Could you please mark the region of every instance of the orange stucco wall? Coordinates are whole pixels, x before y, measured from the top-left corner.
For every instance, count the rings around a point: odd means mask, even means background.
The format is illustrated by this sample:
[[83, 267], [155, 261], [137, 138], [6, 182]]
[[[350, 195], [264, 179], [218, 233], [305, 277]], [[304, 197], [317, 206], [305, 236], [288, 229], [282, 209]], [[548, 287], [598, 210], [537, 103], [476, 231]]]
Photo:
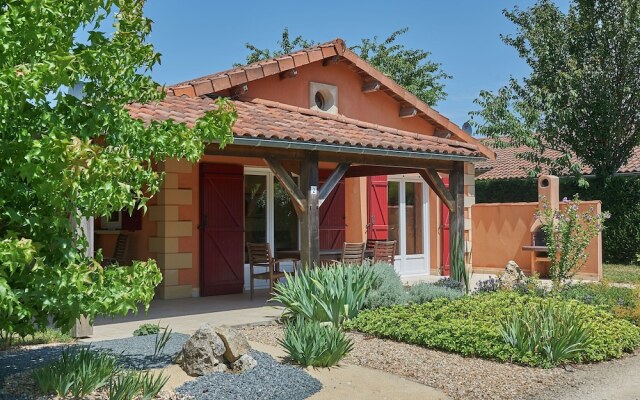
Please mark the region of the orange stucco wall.
[[251, 98], [258, 98], [270, 100], [305, 108], [310, 108], [309, 94], [311, 82], [327, 84], [338, 87], [338, 110], [339, 114], [352, 118], [389, 127], [427, 134], [432, 134], [435, 127], [420, 117], [408, 118], [399, 118], [400, 103], [382, 91], [364, 94], [361, 89], [363, 82], [361, 77], [344, 64], [335, 64], [323, 66], [321, 62], [315, 62], [298, 68], [298, 75], [294, 78], [281, 79], [278, 75], [248, 83], [248, 92], [243, 96]]
[[[477, 204], [472, 207], [472, 227], [473, 231], [472, 244], [473, 263], [474, 273], [497, 273], [503, 271], [508, 261], [513, 260], [520, 266], [525, 273], [531, 273], [531, 253], [522, 250], [522, 246], [531, 245], [530, 229], [539, 203], [494, 203], [492, 204]], [[587, 249], [588, 257], [585, 265], [579, 273], [580, 277], [592, 279], [600, 279], [602, 275], [602, 238], [600, 233], [590, 244]], [[580, 212], [587, 211], [592, 205], [599, 214], [602, 204], [598, 201], [586, 201], [580, 204]]]

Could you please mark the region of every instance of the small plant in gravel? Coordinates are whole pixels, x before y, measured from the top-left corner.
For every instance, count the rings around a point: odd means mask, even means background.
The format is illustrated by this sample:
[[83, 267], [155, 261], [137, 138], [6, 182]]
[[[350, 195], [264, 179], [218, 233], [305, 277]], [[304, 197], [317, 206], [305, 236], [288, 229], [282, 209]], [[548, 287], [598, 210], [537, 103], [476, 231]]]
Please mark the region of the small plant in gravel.
[[60, 359], [48, 365], [35, 370], [32, 375], [36, 383], [42, 392], [46, 394], [54, 394], [63, 397], [69, 394], [75, 398], [87, 395], [108, 384], [114, 374], [118, 372], [117, 358], [109, 353], [92, 351], [88, 346], [80, 349], [70, 348], [64, 350], [61, 354]]
[[570, 361], [578, 358], [585, 353], [591, 340], [591, 329], [588, 321], [579, 317], [575, 310], [575, 305], [571, 303], [547, 301], [528, 304], [521, 309], [515, 310], [505, 319], [500, 321], [500, 332], [505, 342], [514, 348], [520, 360], [540, 359], [532, 362], [548, 367], [553, 366], [565, 361]]
[[420, 304], [440, 298], [445, 298], [450, 300], [454, 300], [464, 296], [465, 294], [463, 291], [442, 286], [437, 286], [430, 283], [420, 283], [412, 286], [408, 291], [409, 303]]
[[326, 367], [330, 367], [335, 365], [347, 355], [353, 349], [353, 344], [340, 329], [329, 323], [322, 323], [306, 320], [302, 318], [295, 318], [286, 322], [284, 329], [284, 339], [277, 339], [292, 360], [303, 366]]
[[154, 353], [154, 357], [156, 357], [162, 353], [168, 342], [171, 338], [172, 334], [172, 330], [167, 327], [163, 328], [162, 334], [157, 335], [155, 336]]
[[159, 333], [161, 329], [159, 324], [143, 323], [145, 324], [140, 325], [138, 328], [133, 331], [133, 336], [138, 336], [155, 335]]
[[408, 300], [408, 295], [399, 276], [392, 265], [383, 263], [379, 263], [372, 266], [376, 276], [371, 289], [368, 293], [365, 302], [365, 308], [370, 309], [375, 309], [381, 307], [388, 307], [399, 304], [405, 304]]
[[452, 289], [464, 291], [464, 284], [449, 277], [444, 277], [433, 283], [435, 286], [439, 286], [446, 287]]
[[363, 307], [368, 293], [376, 278], [374, 270], [369, 265], [350, 266], [341, 264], [330, 268], [306, 268], [294, 276], [286, 274], [286, 283], [275, 282], [273, 300], [284, 304], [286, 315], [292, 317], [301, 317], [311, 321], [332, 323], [336, 327], [341, 325], [345, 320], [354, 318]]
[[170, 378], [161, 372], [155, 375], [149, 371], [144, 372], [130, 371], [125, 371], [121, 373], [113, 376], [109, 384], [108, 393], [109, 391], [109, 400], [128, 400], [136, 398], [143, 400], [150, 400], [156, 397]]

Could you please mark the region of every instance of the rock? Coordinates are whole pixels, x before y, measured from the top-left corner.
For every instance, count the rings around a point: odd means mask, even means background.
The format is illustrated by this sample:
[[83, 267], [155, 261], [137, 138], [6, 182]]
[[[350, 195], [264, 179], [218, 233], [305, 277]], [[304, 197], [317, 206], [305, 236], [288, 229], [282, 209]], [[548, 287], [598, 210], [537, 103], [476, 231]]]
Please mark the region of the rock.
[[515, 285], [523, 282], [527, 279], [525, 275], [515, 261], [511, 260], [507, 264], [505, 268], [505, 272], [499, 277], [501, 287], [508, 289], [512, 289]]
[[236, 373], [240, 373], [248, 371], [252, 369], [257, 366], [257, 362], [251, 355], [245, 354], [238, 358], [235, 362], [231, 363], [231, 369]]
[[228, 362], [232, 363], [239, 359], [242, 356], [250, 352], [251, 348], [245, 336], [236, 330], [227, 326], [222, 325], [214, 328], [215, 332], [224, 343], [226, 350], [224, 353], [224, 357]]
[[176, 361], [189, 376], [201, 376], [215, 371], [219, 371], [223, 366], [226, 371], [227, 367], [224, 363], [223, 355], [226, 350], [224, 343], [209, 324], [203, 324], [187, 341], [184, 345], [176, 360]]

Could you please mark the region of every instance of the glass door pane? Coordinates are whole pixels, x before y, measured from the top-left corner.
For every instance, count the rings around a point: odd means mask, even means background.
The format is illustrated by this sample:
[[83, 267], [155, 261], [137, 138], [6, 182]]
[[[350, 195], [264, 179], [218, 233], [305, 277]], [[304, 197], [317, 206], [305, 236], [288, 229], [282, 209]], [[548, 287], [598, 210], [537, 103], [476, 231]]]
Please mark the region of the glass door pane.
[[[256, 243], [262, 243], [267, 242], [267, 177], [263, 175], [245, 175], [244, 182], [244, 190], [245, 230], [245, 243], [249, 242]], [[245, 262], [248, 263], [248, 255], [245, 248]]]
[[400, 236], [400, 182], [388, 181], [388, 239], [392, 241], [394, 240], [397, 242], [396, 247], [396, 254], [399, 255], [401, 247]]
[[423, 188], [422, 183], [414, 182], [405, 182], [405, 209], [406, 223], [405, 227], [406, 247], [406, 254], [423, 254], [423, 194]]
[[298, 250], [298, 219], [293, 205], [289, 196], [276, 178], [274, 178], [274, 239], [275, 251], [284, 250]]

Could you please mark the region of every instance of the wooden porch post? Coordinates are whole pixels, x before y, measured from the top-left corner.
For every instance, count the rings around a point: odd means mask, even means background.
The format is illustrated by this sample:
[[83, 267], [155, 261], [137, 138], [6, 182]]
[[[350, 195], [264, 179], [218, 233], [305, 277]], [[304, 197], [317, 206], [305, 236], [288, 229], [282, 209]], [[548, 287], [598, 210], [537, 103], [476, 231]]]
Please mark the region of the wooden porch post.
[[319, 264], [319, 250], [320, 245], [319, 234], [320, 229], [319, 224], [319, 208], [320, 206], [318, 152], [308, 152], [306, 157], [302, 164], [300, 180], [300, 188], [306, 199], [305, 209], [301, 216], [301, 241], [300, 248], [302, 264], [312, 267]]
[[[463, 260], [464, 260], [465, 245], [464, 230], [464, 162], [454, 162], [453, 168], [449, 176], [449, 190], [453, 199], [453, 207], [450, 211], [450, 233], [449, 237], [450, 245], [449, 249], [450, 255], [451, 268], [454, 269], [455, 255], [456, 248], [463, 252]], [[463, 261], [463, 268], [465, 267]]]

